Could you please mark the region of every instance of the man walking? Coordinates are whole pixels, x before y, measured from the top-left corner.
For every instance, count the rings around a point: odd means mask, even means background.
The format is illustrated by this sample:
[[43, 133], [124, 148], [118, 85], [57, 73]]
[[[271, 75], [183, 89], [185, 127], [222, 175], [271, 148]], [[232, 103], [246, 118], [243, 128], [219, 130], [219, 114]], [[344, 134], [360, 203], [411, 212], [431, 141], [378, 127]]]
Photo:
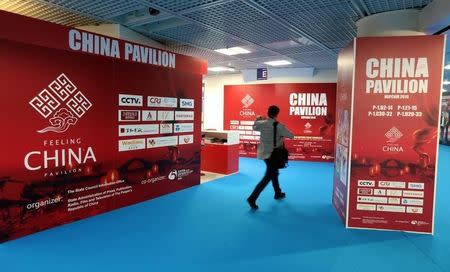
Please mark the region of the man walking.
[[247, 201], [252, 209], [256, 210], [258, 207], [256, 204], [256, 200], [267, 185], [271, 180], [275, 193], [274, 198], [278, 200], [286, 197], [285, 193], [281, 190], [278, 179], [279, 173], [278, 168], [272, 165], [271, 164], [269, 159], [274, 148], [274, 125], [276, 122], [276, 146], [278, 147], [282, 146], [285, 137], [292, 139], [294, 136], [284, 125], [277, 122], [277, 118], [280, 110], [277, 106], [273, 105], [268, 108], [268, 119], [264, 120], [260, 115], [254, 123], [253, 130], [261, 132], [260, 143], [258, 146], [257, 155], [258, 159], [264, 160], [266, 165], [266, 171], [264, 176], [260, 182], [257, 185], [252, 193], [248, 198]]

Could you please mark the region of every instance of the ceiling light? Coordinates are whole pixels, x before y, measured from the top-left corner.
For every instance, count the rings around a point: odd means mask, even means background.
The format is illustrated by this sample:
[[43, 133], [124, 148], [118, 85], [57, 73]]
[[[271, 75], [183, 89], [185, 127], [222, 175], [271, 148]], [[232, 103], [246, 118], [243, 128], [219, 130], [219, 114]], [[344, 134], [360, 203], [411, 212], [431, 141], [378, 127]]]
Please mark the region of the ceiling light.
[[442, 92], [447, 92], [447, 90], [443, 88], [442, 87]]
[[443, 85], [450, 85], [450, 81], [446, 80], [444, 80]]
[[207, 71], [218, 72], [222, 72], [226, 71], [230, 72], [234, 72], [235, 70], [234, 68], [226, 67], [212, 67], [207, 69], [209, 70]]
[[272, 66], [280, 66], [293, 64], [291, 62], [284, 60], [276, 60], [278, 61], [273, 61], [265, 62], [265, 64]]
[[219, 53], [220, 53], [231, 56], [234, 55], [242, 54], [246, 54], [251, 53], [250, 51], [240, 47], [231, 47], [233, 48], [228, 48], [213, 50], [215, 51]]
[[446, 64], [448, 65], [444, 66], [444, 69], [450, 70], [450, 64]]

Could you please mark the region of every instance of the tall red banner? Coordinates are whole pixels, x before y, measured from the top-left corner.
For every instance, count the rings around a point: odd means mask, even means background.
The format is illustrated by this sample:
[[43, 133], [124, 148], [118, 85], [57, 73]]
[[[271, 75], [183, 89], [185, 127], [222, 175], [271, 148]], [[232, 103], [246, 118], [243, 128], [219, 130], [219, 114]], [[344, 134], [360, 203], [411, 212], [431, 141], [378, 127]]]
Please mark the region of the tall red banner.
[[[7, 20], [11, 28], [30, 29], [40, 34], [40, 40], [34, 41], [33, 36], [16, 38], [16, 33], [0, 33], [0, 87], [0, 106], [5, 114], [0, 117], [0, 124], [6, 131], [0, 135], [4, 153], [0, 158], [0, 241], [5, 241], [38, 231], [139, 202], [198, 184], [200, 180], [201, 86], [204, 63], [171, 53], [138, 45], [139, 50], [128, 54], [127, 42], [83, 32], [7, 13], [0, 13], [1, 22]], [[71, 35], [74, 31], [92, 38], [71, 40]], [[191, 65], [191, 72], [185, 69], [185, 58]], [[52, 41], [52, 46], [42, 45], [42, 41]], [[113, 49], [113, 41], [117, 41], [117, 48]], [[71, 42], [77, 48], [66, 47]], [[115, 54], [115, 58], [101, 53]], [[96, 48], [103, 42], [104, 47]]]
[[304, 83], [300, 84], [270, 84], [248, 85], [235, 85], [225, 86], [224, 93], [225, 108], [224, 113], [224, 129], [240, 131], [240, 156], [256, 157], [256, 150], [259, 139], [259, 133], [251, 129], [257, 115], [267, 116], [267, 110], [270, 105], [277, 105], [281, 111], [278, 119], [288, 127], [295, 135], [294, 139], [285, 141], [286, 146], [290, 153], [290, 160], [323, 161], [334, 161], [335, 113], [336, 89], [336, 83]]
[[332, 202], [342, 220], [345, 221], [347, 210], [347, 196], [350, 159], [349, 153], [350, 141], [350, 136], [352, 105], [352, 90], [354, 67], [354, 60], [353, 56], [355, 47], [351, 44], [343, 49], [338, 58], [338, 77], [336, 109], [336, 143], [335, 162], [333, 186], [333, 195]]
[[355, 42], [355, 72], [353, 90], [351, 153], [351, 168], [347, 198], [348, 202], [347, 226], [355, 228], [384, 229], [428, 233], [432, 233], [434, 226], [434, 210], [436, 183], [437, 152], [444, 50], [444, 36], [418, 36], [416, 37], [386, 37], [358, 38]]

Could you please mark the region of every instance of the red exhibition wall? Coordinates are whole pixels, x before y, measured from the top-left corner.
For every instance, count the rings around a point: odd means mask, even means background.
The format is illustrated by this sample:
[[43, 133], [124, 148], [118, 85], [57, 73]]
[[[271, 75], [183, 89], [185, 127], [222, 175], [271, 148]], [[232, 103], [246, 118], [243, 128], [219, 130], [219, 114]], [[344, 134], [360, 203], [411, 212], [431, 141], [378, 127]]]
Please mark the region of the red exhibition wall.
[[4, 241], [115, 209], [199, 184], [200, 180], [201, 91], [202, 75], [205, 71], [206, 63], [192, 58], [148, 47], [0, 11], [0, 24], [10, 26], [0, 32], [0, 106], [3, 113], [0, 117], [0, 125], [6, 130], [0, 136], [4, 152], [0, 159], [0, 241]]
[[336, 83], [299, 83], [297, 84], [269, 84], [247, 85], [230, 85], [224, 87], [224, 101], [225, 105], [224, 116], [224, 130], [235, 130], [240, 132], [240, 155], [247, 157], [256, 157], [256, 151], [259, 140], [259, 132], [253, 131], [252, 126], [257, 115], [267, 116], [267, 110], [270, 105], [277, 105], [281, 110], [278, 120], [286, 125], [295, 135], [294, 140], [286, 140], [285, 144], [290, 153], [290, 160], [322, 161], [329, 162], [334, 161], [335, 120]]
[[332, 202], [342, 220], [345, 220], [346, 216], [347, 198], [347, 184], [349, 169], [349, 165], [350, 127], [351, 129], [350, 119], [352, 111], [351, 104], [352, 95], [353, 69], [354, 65], [353, 52], [354, 48], [353, 44], [351, 44], [343, 49], [338, 58], [338, 77], [336, 109], [336, 144], [334, 176], [333, 187], [333, 197]]
[[[350, 59], [354, 58], [354, 71], [352, 89], [352, 102], [350, 128], [350, 174], [347, 179], [346, 206], [345, 218], [347, 227], [354, 228], [383, 229], [427, 233], [433, 233], [434, 225], [434, 212], [437, 171], [437, 153], [445, 36], [416, 36], [414, 37], [387, 37], [357, 38], [354, 43], [355, 50]], [[339, 74], [348, 72], [348, 67], [339, 62]], [[340, 77], [338, 85], [348, 85], [348, 77]], [[333, 199], [337, 198], [340, 190], [335, 186]], [[340, 57], [345, 57], [347, 51], [343, 50]], [[342, 152], [337, 144], [336, 153]]]

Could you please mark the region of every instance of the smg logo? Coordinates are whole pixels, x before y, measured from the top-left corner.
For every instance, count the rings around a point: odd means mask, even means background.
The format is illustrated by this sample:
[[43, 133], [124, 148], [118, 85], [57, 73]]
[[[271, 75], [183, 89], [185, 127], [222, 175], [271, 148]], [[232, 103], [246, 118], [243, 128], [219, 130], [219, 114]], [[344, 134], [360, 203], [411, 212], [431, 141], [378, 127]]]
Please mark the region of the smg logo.
[[143, 97], [138, 95], [131, 95], [123, 94], [119, 94], [119, 106], [143, 106]]
[[52, 132], [59, 133], [63, 133], [68, 130], [71, 126], [75, 125], [78, 121], [92, 106], [92, 104], [69, 78], [63, 73], [62, 73], [43, 90], [39, 94], [29, 101], [29, 104], [43, 117], [49, 121], [50, 125], [36, 132], [41, 133]]
[[192, 99], [180, 99], [180, 108], [194, 108], [194, 100]]

